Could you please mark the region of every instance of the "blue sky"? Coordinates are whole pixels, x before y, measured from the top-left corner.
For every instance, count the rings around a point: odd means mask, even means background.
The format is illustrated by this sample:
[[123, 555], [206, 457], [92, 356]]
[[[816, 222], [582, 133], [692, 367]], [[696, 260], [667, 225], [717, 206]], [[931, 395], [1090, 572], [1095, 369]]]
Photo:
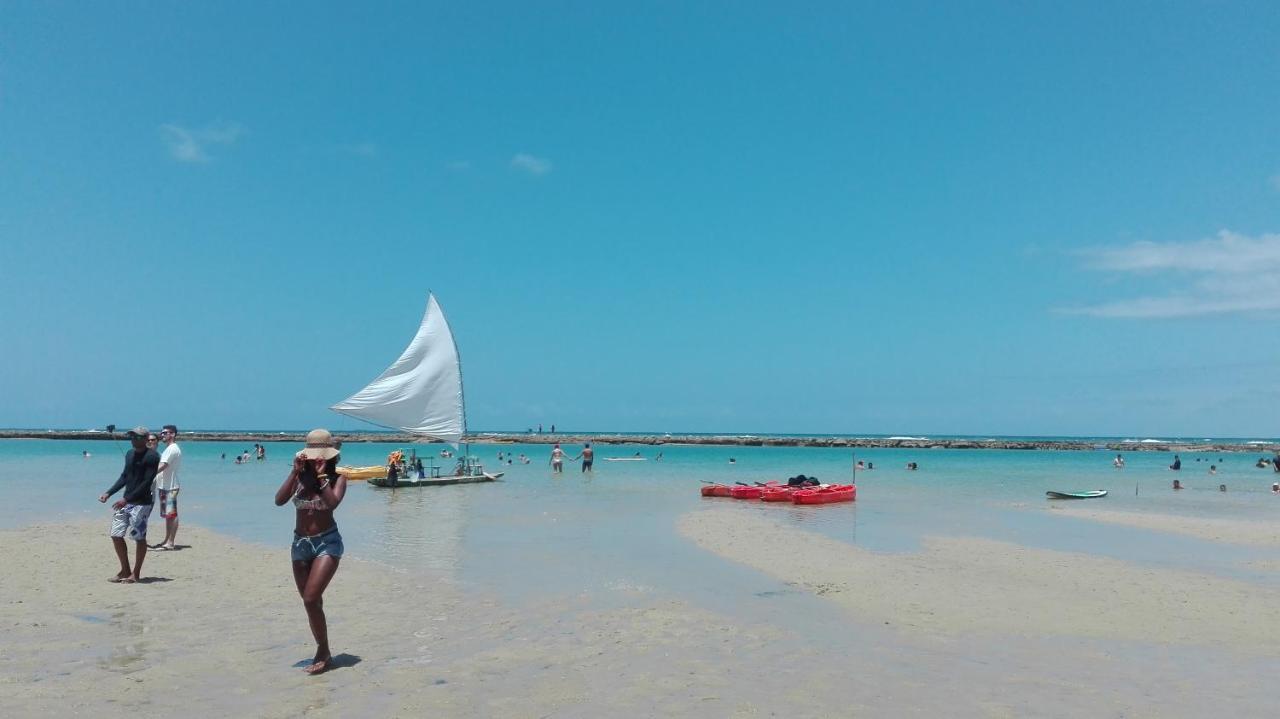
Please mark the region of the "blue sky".
[[1277, 437], [1280, 363], [1280, 6], [1266, 3], [811, 3], [365, 3], [1, 3], [0, 11], [0, 426], [77, 427], [171, 421], [198, 428], [360, 427], [325, 408], [358, 389], [398, 355], [417, 327], [430, 288], [448, 312], [462, 353], [471, 428], [520, 430], [540, 423], [575, 430], [861, 433], [1086, 434]]

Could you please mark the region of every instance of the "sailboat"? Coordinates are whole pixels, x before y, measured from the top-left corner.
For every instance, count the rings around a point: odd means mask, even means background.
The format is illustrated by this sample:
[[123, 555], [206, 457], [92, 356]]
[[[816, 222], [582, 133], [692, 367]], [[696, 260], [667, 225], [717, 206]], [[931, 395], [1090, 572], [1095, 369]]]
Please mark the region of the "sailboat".
[[[329, 409], [378, 425], [458, 446], [467, 432], [460, 357], [447, 320], [434, 295], [429, 293], [426, 311], [416, 335], [398, 359], [367, 386]], [[467, 451], [458, 460], [452, 474], [443, 473], [439, 467], [430, 467], [426, 478], [409, 477], [392, 481], [382, 477], [369, 477], [369, 484], [376, 486], [417, 487], [494, 481], [504, 473], [485, 473], [479, 461]]]

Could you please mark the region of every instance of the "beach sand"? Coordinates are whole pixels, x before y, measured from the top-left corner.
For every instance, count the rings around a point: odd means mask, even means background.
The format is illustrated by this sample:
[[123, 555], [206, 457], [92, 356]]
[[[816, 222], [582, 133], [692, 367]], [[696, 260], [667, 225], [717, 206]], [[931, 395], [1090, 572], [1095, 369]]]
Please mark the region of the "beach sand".
[[[446, 579], [427, 580], [347, 556], [324, 598], [337, 669], [313, 678], [299, 670], [314, 649], [290, 573], [287, 546], [261, 547], [184, 524], [177, 552], [149, 552], [139, 585], [107, 583], [116, 566], [103, 523], [31, 527], [0, 533], [0, 539], [23, 553], [22, 568], [0, 583], [0, 703], [9, 717], [171, 712], [204, 716], [582, 716], [757, 716], [790, 707], [818, 716], [825, 706], [848, 705], [848, 688], [780, 630], [767, 626], [742, 627], [724, 617], [669, 598], [641, 596], [630, 606], [604, 608], [572, 598], [516, 611], [484, 597], [465, 596]], [[777, 680], [756, 688], [751, 681], [763, 664]]]
[[1280, 526], [1272, 522], [1206, 517], [1195, 517], [1157, 513], [1143, 513], [1098, 509], [1076, 504], [1069, 505], [1061, 504], [1048, 511], [1060, 512], [1071, 517], [1161, 532], [1185, 535], [1207, 540], [1232, 544], [1259, 546], [1280, 546]]
[[926, 539], [922, 551], [910, 553], [875, 553], [831, 539], [811, 535], [752, 513], [727, 510], [686, 514], [680, 530], [703, 547], [829, 599], [864, 617], [935, 635], [973, 634], [1111, 639], [1167, 644], [1192, 644], [1268, 654], [1280, 640], [1280, 591], [1206, 574], [1140, 566], [1109, 558], [1031, 548], [980, 538], [935, 537]]
[[[314, 650], [289, 571], [287, 544], [269, 548], [183, 525], [179, 551], [149, 553], [142, 584], [108, 584], [116, 565], [103, 521], [0, 532], [20, 565], [0, 586], [0, 702], [9, 717], [171, 712], [200, 716], [692, 717], [821, 716], [1200, 716], [1228, 707], [1236, 716], [1263, 715], [1273, 704], [1264, 678], [1280, 668], [1267, 650], [1280, 631], [1274, 595], [1254, 587], [1191, 574], [1138, 569], [1115, 562], [1037, 551], [981, 540], [934, 539], [919, 554], [879, 555], [728, 508], [684, 515], [679, 529], [699, 546], [761, 571], [761, 584], [777, 591], [722, 598], [725, 612], [636, 587], [624, 602], [602, 602], [573, 592], [517, 608], [442, 577], [415, 576], [349, 555], [325, 596], [337, 668], [319, 677], [306, 677], [299, 668]], [[746, 621], [730, 607], [764, 607], [767, 621]]]

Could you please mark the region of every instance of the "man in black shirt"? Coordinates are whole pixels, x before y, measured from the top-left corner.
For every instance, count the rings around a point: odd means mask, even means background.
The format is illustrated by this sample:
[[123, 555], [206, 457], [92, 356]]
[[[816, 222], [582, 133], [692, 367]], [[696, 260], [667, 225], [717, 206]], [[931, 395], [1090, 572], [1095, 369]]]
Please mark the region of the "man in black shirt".
[[[156, 451], [147, 447], [149, 432], [145, 427], [137, 427], [127, 433], [133, 448], [126, 454], [124, 468], [118, 480], [104, 493], [99, 497], [99, 502], [105, 503], [111, 495], [123, 487], [125, 491], [120, 499], [112, 505], [114, 511], [110, 534], [121, 568], [119, 573], [110, 578], [110, 582], [133, 583], [138, 581], [146, 552], [147, 521], [151, 513], [153, 500], [153, 484], [160, 462], [160, 457]], [[136, 543], [136, 557], [134, 567], [130, 569], [127, 547], [125, 540], [126, 535]]]

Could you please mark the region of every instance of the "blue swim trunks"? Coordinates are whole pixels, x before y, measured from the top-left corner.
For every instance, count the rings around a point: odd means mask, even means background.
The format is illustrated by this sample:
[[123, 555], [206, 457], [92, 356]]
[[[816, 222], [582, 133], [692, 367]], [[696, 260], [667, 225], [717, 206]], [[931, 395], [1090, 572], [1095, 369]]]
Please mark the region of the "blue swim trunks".
[[339, 559], [344, 553], [343, 539], [335, 526], [320, 535], [306, 536], [299, 535], [295, 532], [291, 550], [291, 557], [293, 562], [309, 562], [321, 556], [331, 556]]

